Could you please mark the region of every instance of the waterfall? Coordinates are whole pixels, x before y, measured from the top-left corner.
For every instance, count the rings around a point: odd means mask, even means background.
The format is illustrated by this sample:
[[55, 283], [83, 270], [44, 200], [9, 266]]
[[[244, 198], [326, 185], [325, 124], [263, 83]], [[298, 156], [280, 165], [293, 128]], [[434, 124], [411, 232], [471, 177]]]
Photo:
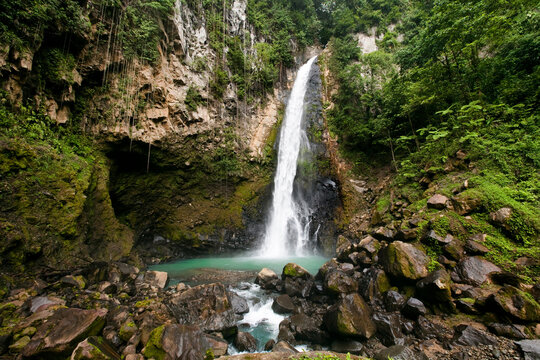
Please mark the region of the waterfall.
[[309, 218], [310, 210], [304, 202], [293, 197], [293, 186], [296, 175], [300, 151], [302, 143], [306, 144], [307, 135], [302, 127], [302, 120], [304, 113], [304, 98], [306, 93], [311, 67], [317, 57], [313, 57], [305, 64], [299, 70], [290, 95], [280, 133], [277, 168], [274, 180], [273, 200], [261, 251], [261, 255], [265, 257], [282, 257], [286, 255], [302, 255], [305, 246], [309, 240]]

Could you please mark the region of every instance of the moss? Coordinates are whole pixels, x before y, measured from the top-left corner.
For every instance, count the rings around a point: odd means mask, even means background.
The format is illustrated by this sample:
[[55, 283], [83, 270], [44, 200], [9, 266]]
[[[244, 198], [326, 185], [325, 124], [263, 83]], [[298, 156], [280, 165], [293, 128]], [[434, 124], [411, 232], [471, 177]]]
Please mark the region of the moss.
[[470, 304], [474, 304], [476, 301], [475, 299], [471, 298], [460, 298], [459, 300]]
[[162, 360], [165, 358], [166, 354], [162, 346], [162, 338], [165, 324], [154, 329], [151, 333], [148, 341], [144, 349], [143, 353], [146, 358], [153, 358], [156, 360]]
[[153, 302], [154, 301], [150, 299], [146, 299], [144, 300], [138, 301], [135, 303], [135, 307], [140, 308], [146, 308], [150, 306]]
[[287, 263], [283, 269], [283, 273], [285, 276], [292, 277], [301, 277], [306, 275], [306, 272], [303, 271], [302, 268], [297, 265], [293, 263]]

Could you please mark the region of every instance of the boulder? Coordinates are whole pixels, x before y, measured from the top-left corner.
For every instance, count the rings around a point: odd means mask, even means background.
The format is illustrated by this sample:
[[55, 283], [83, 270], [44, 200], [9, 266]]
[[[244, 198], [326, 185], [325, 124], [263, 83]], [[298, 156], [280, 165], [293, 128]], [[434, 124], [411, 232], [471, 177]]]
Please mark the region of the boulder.
[[428, 208], [432, 208], [441, 210], [446, 208], [447, 207], [449, 203], [449, 199], [445, 196], [440, 194], [436, 194], [434, 195], [428, 199], [427, 204]]
[[540, 322], [540, 305], [536, 302], [532, 296], [512, 286], [507, 285], [487, 299], [487, 303], [493, 308], [495, 308], [498, 312], [522, 321], [536, 322]]
[[291, 299], [289, 295], [285, 294], [278, 296], [274, 301], [272, 305], [272, 309], [277, 313], [280, 314], [291, 313], [295, 310], [295, 306]]
[[295, 340], [303, 340], [318, 344], [325, 344], [328, 340], [329, 337], [327, 333], [321, 330], [320, 325], [314, 318], [302, 313], [299, 314], [296, 314], [290, 317], [290, 327], [294, 334]]
[[294, 334], [291, 328], [291, 323], [290, 319], [285, 319], [279, 323], [279, 331], [277, 339], [279, 341], [285, 341], [291, 343], [295, 341]]
[[168, 306], [179, 323], [197, 325], [204, 331], [230, 331], [236, 328], [236, 315], [230, 301], [229, 294], [224, 285], [219, 283], [195, 286], [180, 293], [173, 294], [168, 300]]
[[380, 298], [382, 294], [390, 289], [390, 284], [389, 280], [384, 271], [374, 267], [365, 270], [359, 280], [359, 292], [364, 299], [370, 303], [374, 301], [374, 299]]
[[509, 324], [493, 323], [488, 326], [488, 328], [491, 332], [497, 335], [512, 339], [518, 340], [527, 339], [528, 337], [525, 332], [525, 328], [523, 325]]
[[479, 209], [482, 204], [482, 199], [475, 194], [465, 191], [453, 197], [452, 202], [455, 211], [461, 216], [469, 214]]
[[460, 241], [455, 240], [443, 246], [443, 249], [446, 256], [453, 260], [457, 261], [461, 261], [465, 255], [465, 252], [462, 245]]
[[284, 279], [288, 277], [293, 278], [297, 278], [308, 279], [312, 278], [312, 275], [304, 268], [294, 263], [289, 263], [284, 266], [282, 274], [282, 279]]
[[232, 307], [235, 314], [244, 314], [249, 312], [249, 307], [247, 301], [242, 297], [236, 293], [234, 292], [229, 292], [229, 296], [231, 304]]
[[489, 274], [501, 271], [501, 269], [495, 265], [488, 261], [479, 257], [468, 257], [459, 263], [455, 270], [457, 277], [461, 282], [476, 286], [479, 286], [485, 283], [488, 279]]
[[456, 326], [454, 335], [451, 342], [456, 345], [468, 346], [489, 345], [497, 345], [497, 339], [484, 331], [478, 329], [470, 325], [464, 324]]
[[449, 234], [448, 234], [444, 237], [437, 234], [434, 230], [430, 230], [426, 235], [425, 240], [430, 243], [433, 243], [445, 246], [444, 245], [448, 244], [454, 240], [453, 236]]
[[70, 360], [120, 360], [122, 357], [116, 351], [113, 347], [101, 338], [96, 337], [92, 336], [79, 343], [73, 352], [71, 356]]
[[384, 303], [387, 310], [388, 311], [400, 311], [403, 307], [405, 305], [406, 301], [405, 297], [396, 291], [392, 290], [390, 290], [385, 294], [384, 299]]
[[262, 289], [275, 289], [279, 282], [279, 279], [277, 274], [272, 270], [267, 268], [263, 268], [258, 274], [255, 283], [260, 285]]
[[377, 331], [377, 337], [385, 346], [400, 345], [405, 345], [405, 337], [401, 331], [401, 324], [402, 322], [399, 314], [393, 313], [375, 313], [373, 316], [373, 320], [376, 325]]
[[451, 292], [451, 279], [449, 274], [443, 269], [431, 273], [425, 278], [419, 281], [416, 285], [417, 292], [420, 298], [433, 303], [448, 303], [452, 301]]
[[299, 351], [295, 349], [292, 345], [285, 341], [280, 341], [274, 345], [272, 349], [272, 352], [276, 352], [294, 354], [298, 353]]
[[214, 336], [209, 334], [205, 334], [206, 340], [210, 349], [211, 349], [215, 357], [223, 356], [227, 354], [228, 348], [228, 342], [224, 339], [217, 336]]
[[513, 211], [511, 208], [505, 207], [495, 211], [497, 212], [490, 213], [490, 220], [496, 225], [506, 230], [510, 230], [509, 221], [511, 219]]
[[362, 353], [364, 349], [364, 347], [361, 342], [355, 340], [337, 339], [332, 341], [330, 349], [338, 353], [349, 353], [353, 354], [358, 355]]
[[165, 288], [168, 279], [168, 275], [166, 272], [156, 271], [147, 271], [144, 275], [144, 281], [150, 285], [161, 289]]
[[424, 315], [428, 312], [427, 311], [423, 303], [418, 299], [412, 297], [408, 299], [408, 300], [405, 304], [402, 310], [403, 315], [411, 319], [417, 319], [419, 316]]
[[469, 239], [465, 244], [464, 248], [468, 255], [483, 255], [487, 254], [490, 250], [487, 247], [480, 243], [476, 241], [472, 240]]
[[267, 351], [271, 351], [274, 346], [276, 343], [277, 342], [273, 339], [271, 339], [267, 341], [264, 347], [264, 350]]
[[386, 241], [392, 241], [394, 237], [394, 231], [386, 227], [380, 227], [373, 231], [372, 233], [375, 238]]
[[410, 280], [417, 280], [427, 276], [428, 274], [427, 266], [429, 263], [429, 259], [424, 252], [413, 245], [408, 243], [404, 243], [400, 241], [395, 241], [385, 248], [380, 256], [380, 260], [386, 273], [387, 273], [397, 279]]
[[371, 310], [362, 298], [362, 297], [355, 293], [342, 297], [336, 304], [331, 307], [326, 315], [324, 320], [326, 327], [330, 332], [341, 335], [357, 338], [370, 338], [376, 331], [376, 327], [371, 318]]
[[149, 340], [143, 350], [143, 354], [147, 358], [174, 360], [199, 360], [203, 358], [206, 352], [210, 347], [203, 332], [197, 326], [193, 326], [173, 324], [158, 326], [151, 332]]
[[502, 272], [497, 272], [490, 274], [490, 279], [491, 279], [493, 283], [500, 285], [511, 285], [515, 287], [519, 287], [522, 281], [520, 277], [517, 274], [505, 271], [500, 271]]
[[426, 355], [422, 353], [417, 353], [407, 347], [400, 345], [395, 345], [378, 352], [374, 357], [375, 360], [386, 360], [390, 359], [397, 360], [426, 360], [428, 359]]
[[41, 357], [68, 356], [74, 349], [80, 339], [90, 336], [98, 334], [104, 326], [107, 313], [107, 309], [86, 310], [71, 308], [63, 308], [57, 310], [45, 323], [40, 326], [30, 342], [22, 350], [23, 357]]
[[516, 342], [516, 346], [517, 345], [524, 356], [524, 360], [539, 360], [540, 358], [540, 339], [536, 339], [532, 340], [524, 340]]
[[325, 279], [324, 283], [324, 287], [328, 293], [333, 295], [344, 294], [350, 293], [358, 291], [358, 282], [354, 279], [340, 271], [333, 271], [328, 273]]
[[244, 332], [238, 332], [234, 340], [234, 344], [237, 349], [238, 350], [242, 352], [243, 351], [253, 352], [257, 350], [257, 341], [250, 333]]
[[323, 280], [324, 280], [327, 274], [332, 271], [339, 270], [340, 264], [335, 258], [333, 258], [325, 263], [320, 267], [316, 276], [316, 279]]

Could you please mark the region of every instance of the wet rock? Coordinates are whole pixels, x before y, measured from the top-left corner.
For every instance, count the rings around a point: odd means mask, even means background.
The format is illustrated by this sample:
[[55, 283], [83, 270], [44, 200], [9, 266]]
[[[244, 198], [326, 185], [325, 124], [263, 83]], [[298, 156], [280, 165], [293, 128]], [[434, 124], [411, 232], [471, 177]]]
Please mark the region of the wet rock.
[[247, 301], [242, 297], [234, 292], [230, 291], [229, 294], [231, 305], [235, 314], [244, 314], [248, 312], [249, 312], [249, 307]]
[[404, 296], [397, 292], [393, 290], [389, 290], [385, 295], [384, 298], [384, 302], [385, 306], [388, 311], [401, 311], [406, 302], [406, 300]]
[[299, 351], [295, 349], [292, 345], [285, 341], [280, 341], [274, 345], [272, 349], [272, 352], [276, 352], [294, 354], [298, 353]]
[[200, 328], [194, 326], [171, 324], [160, 326], [153, 330], [147, 343], [143, 351], [144, 356], [148, 358], [178, 360], [199, 360], [203, 358], [206, 351], [210, 346], [207, 341], [205, 335]]
[[277, 313], [280, 314], [291, 313], [295, 310], [295, 306], [291, 299], [289, 295], [285, 294], [278, 296], [274, 301], [272, 305], [272, 309]]
[[487, 260], [477, 257], [468, 257], [459, 263], [455, 270], [455, 274], [457, 275], [457, 279], [464, 283], [476, 286], [482, 285], [488, 280], [488, 276], [492, 273], [502, 271], [496, 266]]
[[444, 246], [443, 249], [446, 256], [453, 260], [457, 261], [461, 261], [465, 255], [465, 252], [462, 245], [459, 241], [455, 240], [456, 241], [452, 241]]
[[490, 219], [494, 224], [503, 228], [503, 229], [510, 230], [509, 221], [511, 219], [512, 213], [513, 212], [511, 208], [505, 207], [495, 211], [497, 212], [490, 213]]
[[144, 281], [152, 286], [162, 289], [166, 286], [168, 278], [168, 274], [166, 272], [156, 271], [147, 271], [144, 275]]
[[526, 339], [529, 337], [525, 333], [525, 327], [522, 325], [493, 323], [488, 326], [488, 329], [496, 335], [512, 339], [519, 340]]
[[417, 280], [428, 275], [427, 265], [429, 264], [429, 259], [423, 251], [408, 243], [404, 243], [400, 241], [395, 241], [385, 248], [380, 255], [380, 260], [386, 273], [398, 279], [413, 280]]
[[485, 246], [478, 242], [473, 240], [467, 240], [467, 241], [464, 248], [467, 253], [471, 255], [483, 255], [487, 254], [490, 250]]
[[262, 289], [275, 289], [278, 284], [280, 281], [277, 274], [272, 270], [267, 268], [263, 268], [258, 274], [255, 283], [260, 285]]
[[373, 320], [376, 325], [377, 329], [377, 337], [385, 346], [400, 345], [404, 345], [405, 341], [405, 337], [401, 331], [401, 320], [399, 314], [393, 313], [375, 313], [373, 316]]
[[229, 331], [236, 328], [236, 316], [230, 301], [229, 295], [224, 285], [219, 283], [195, 286], [181, 293], [173, 294], [168, 301], [168, 305], [179, 323], [197, 325], [204, 331]]
[[455, 328], [455, 332], [451, 342], [456, 345], [468, 346], [489, 345], [497, 345], [497, 339], [489, 334], [470, 325], [463, 324], [459, 325]]
[[282, 279], [284, 279], [288, 277], [293, 278], [298, 278], [307, 279], [305, 280], [312, 278], [312, 275], [304, 268], [299, 265], [293, 263], [289, 263], [284, 266], [282, 274]]
[[416, 353], [412, 350], [402, 345], [394, 345], [377, 353], [374, 357], [375, 360], [386, 360], [390, 359], [397, 360], [426, 360], [428, 359], [426, 355], [422, 353]]
[[533, 340], [524, 340], [516, 342], [516, 344], [519, 348], [522, 353], [523, 353], [524, 357], [525, 360], [539, 360], [540, 358], [540, 339], [537, 339]]
[[351, 277], [347, 275], [340, 271], [331, 271], [326, 277], [324, 282], [324, 286], [327, 292], [332, 295], [345, 294], [358, 291], [358, 283]]
[[104, 341], [104, 340], [94, 336], [92, 336], [79, 343], [73, 352], [71, 356], [70, 360], [119, 360], [122, 358], [111, 345]]
[[79, 275], [79, 276], [68, 275], [66, 276], [65, 276], [60, 279], [60, 283], [65, 286], [68, 286], [77, 288], [83, 290], [86, 286], [86, 282], [83, 276]]
[[313, 343], [320, 344], [325, 344], [328, 340], [328, 334], [320, 329], [320, 324], [316, 322], [314, 318], [306, 315], [307, 314], [299, 313], [301, 314], [296, 314], [290, 317], [290, 327], [294, 334], [295, 339], [300, 340], [304, 340], [309, 341]]
[[369, 338], [375, 334], [376, 327], [371, 318], [371, 310], [362, 298], [357, 294], [349, 294], [340, 299], [336, 304], [331, 307], [325, 317], [324, 321], [327, 329], [331, 332], [341, 335], [360, 338]]
[[449, 199], [445, 196], [440, 194], [436, 194], [434, 195], [428, 199], [427, 204], [428, 208], [432, 208], [441, 210], [446, 208], [447, 207], [449, 203]]
[[267, 351], [271, 351], [274, 346], [276, 343], [274, 339], [271, 339], [267, 341], [264, 347], [264, 350]]
[[85, 310], [70, 308], [63, 308], [58, 310], [51, 316], [47, 322], [40, 326], [30, 342], [22, 350], [23, 357], [40, 357], [69, 355], [74, 349], [79, 339], [98, 334], [105, 324], [105, 318], [107, 313], [107, 309]]
[[424, 300], [435, 303], [439, 302], [442, 303], [449, 303], [452, 301], [451, 292], [451, 282], [450, 275], [443, 269], [431, 273], [425, 278], [419, 281], [416, 285], [418, 295]]
[[333, 340], [331, 344], [330, 349], [338, 353], [349, 353], [357, 355], [361, 354], [363, 351], [364, 347], [361, 342], [353, 340]]
[[494, 308], [500, 313], [508, 315], [512, 317], [523, 321], [538, 322], [540, 321], [540, 306], [531, 296], [512, 286], [507, 285], [496, 293], [490, 296], [487, 301], [490, 306]]
[[370, 303], [372, 303], [375, 299], [379, 299], [390, 287], [390, 282], [384, 271], [373, 267], [365, 270], [360, 278], [359, 283], [359, 292], [364, 299]]
[[403, 315], [411, 319], [417, 319], [419, 316], [424, 315], [428, 312], [427, 311], [424, 305], [419, 299], [413, 298], [411, 296], [405, 304], [402, 310]]
[[294, 334], [291, 328], [291, 323], [290, 319], [284, 319], [281, 323], [280, 321], [279, 328], [278, 341], [285, 341], [290, 343], [294, 342], [295, 338], [294, 339]]
[[435, 338], [440, 339], [444, 338], [444, 333], [447, 329], [439, 323], [438, 324], [434, 324], [429, 320], [423, 316], [419, 316], [414, 325], [413, 332], [417, 338], [426, 339], [433, 339]]
[[250, 334], [246, 332], [238, 332], [234, 340], [234, 344], [236, 348], [240, 351], [244, 351], [253, 352], [257, 350], [257, 340]]

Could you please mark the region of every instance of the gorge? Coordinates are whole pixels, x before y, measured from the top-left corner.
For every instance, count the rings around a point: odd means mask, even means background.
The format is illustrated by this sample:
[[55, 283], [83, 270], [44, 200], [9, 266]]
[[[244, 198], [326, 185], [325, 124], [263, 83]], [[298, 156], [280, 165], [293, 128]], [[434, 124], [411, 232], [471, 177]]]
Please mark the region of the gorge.
[[29, 2], [7, 0], [0, 3], [0, 356], [6, 359], [259, 359], [540, 359], [540, 136], [539, 117], [540, 32], [537, 4], [529, 0], [496, 1], [306, 0], [39, 0]]

